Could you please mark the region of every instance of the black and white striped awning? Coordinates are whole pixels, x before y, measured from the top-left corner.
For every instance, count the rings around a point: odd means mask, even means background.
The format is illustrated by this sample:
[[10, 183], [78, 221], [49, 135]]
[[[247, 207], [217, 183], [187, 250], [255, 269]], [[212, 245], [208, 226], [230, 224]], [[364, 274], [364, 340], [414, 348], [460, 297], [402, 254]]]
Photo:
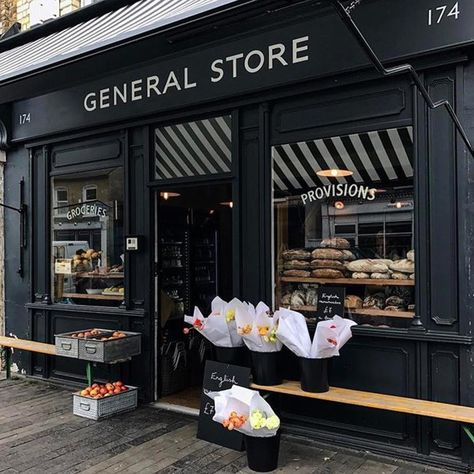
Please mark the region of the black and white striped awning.
[[101, 49], [112, 44], [188, 19], [230, 4], [234, 4], [238, 0], [141, 0], [71, 27], [8, 50], [0, 54], [0, 82], [13, 77], [17, 76], [96, 50]]
[[367, 185], [383, 183], [404, 184], [410, 181], [413, 176], [413, 132], [412, 127], [403, 127], [348, 135], [282, 145], [274, 146], [272, 152], [274, 166], [273, 173], [274, 186], [276, 191], [292, 191], [327, 185], [335, 183], [334, 178], [321, 177], [316, 174], [318, 170], [337, 169], [345, 169], [353, 172], [352, 176], [337, 178], [337, 183], [359, 184], [363, 183]]
[[161, 127], [155, 130], [155, 179], [168, 179], [202, 175], [225, 173], [230, 172], [232, 159], [231, 146], [231, 115]]

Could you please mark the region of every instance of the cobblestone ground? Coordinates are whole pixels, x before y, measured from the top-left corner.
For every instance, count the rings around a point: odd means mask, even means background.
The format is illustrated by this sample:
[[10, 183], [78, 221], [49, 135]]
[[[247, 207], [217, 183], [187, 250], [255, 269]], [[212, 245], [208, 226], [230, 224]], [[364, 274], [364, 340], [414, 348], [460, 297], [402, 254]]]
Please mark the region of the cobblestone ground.
[[[106, 473], [170, 473], [252, 473], [247, 467], [245, 454], [233, 451], [196, 439], [196, 419], [146, 406], [142, 406], [135, 411], [100, 422], [96, 422], [77, 417], [72, 414], [72, 398], [69, 390], [43, 383], [21, 380], [0, 380], [0, 473], [85, 473], [89, 474]], [[353, 451], [330, 447], [314, 447], [300, 444], [296, 441], [283, 438], [281, 449], [278, 472], [295, 474], [324, 473], [390, 474], [437, 473], [445, 472], [420, 465], [406, 463]]]

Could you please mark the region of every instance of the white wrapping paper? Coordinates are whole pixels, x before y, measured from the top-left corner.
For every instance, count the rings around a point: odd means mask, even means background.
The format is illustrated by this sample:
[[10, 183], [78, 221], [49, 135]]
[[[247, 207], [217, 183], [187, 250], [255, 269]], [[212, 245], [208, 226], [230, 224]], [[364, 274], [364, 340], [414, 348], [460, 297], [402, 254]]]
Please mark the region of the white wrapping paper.
[[237, 326], [237, 331], [242, 337], [244, 342], [251, 351], [260, 352], [275, 352], [280, 351], [282, 347], [282, 343], [275, 337], [276, 329], [278, 325], [278, 317], [268, 315], [269, 307], [262, 302], [255, 307], [250, 304], [238, 308], [235, 318]]
[[262, 428], [256, 429], [252, 429], [250, 422], [250, 416], [254, 410], [259, 410], [268, 417], [272, 417], [276, 416], [272, 408], [261, 396], [259, 392], [235, 385], [229, 389], [217, 392], [209, 392], [207, 395], [214, 400], [215, 410], [214, 421], [221, 423], [228, 418], [231, 412], [234, 411], [239, 415], [245, 415], [247, 420], [240, 428], [236, 428], [236, 430], [246, 435], [256, 437], [270, 437], [275, 435], [278, 430], [279, 426], [274, 429]]
[[235, 320], [235, 314], [238, 308], [246, 308], [246, 305], [236, 298], [227, 303], [219, 297], [215, 297], [211, 304], [211, 313], [208, 317], [204, 317], [199, 309], [195, 306], [193, 316], [185, 316], [184, 321], [191, 325], [196, 329], [214, 345], [220, 347], [238, 347], [243, 345], [242, 337], [237, 332], [237, 328]]
[[300, 313], [286, 309], [280, 309], [274, 315], [278, 314], [279, 322], [277, 332], [277, 336], [280, 341], [299, 357], [310, 358], [327, 358], [338, 355], [341, 348], [352, 336], [351, 327], [357, 323], [350, 320], [342, 318], [336, 315], [333, 319], [320, 322], [317, 325], [313, 341], [311, 341], [306, 321], [303, 315]]

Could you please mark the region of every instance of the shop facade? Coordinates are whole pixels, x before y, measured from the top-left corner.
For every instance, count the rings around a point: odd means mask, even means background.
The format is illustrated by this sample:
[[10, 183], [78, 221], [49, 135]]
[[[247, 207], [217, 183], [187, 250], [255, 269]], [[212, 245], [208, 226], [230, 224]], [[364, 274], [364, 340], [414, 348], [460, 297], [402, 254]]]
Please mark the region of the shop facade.
[[[28, 211], [25, 249], [18, 249], [21, 238], [17, 215], [6, 215], [6, 333], [51, 343], [55, 334], [97, 326], [143, 333], [143, 354], [110, 372], [140, 387], [143, 401], [160, 400], [164, 394], [163, 358], [169, 350], [187, 352], [191, 360], [209, 348], [194, 347], [182, 335], [182, 316], [198, 305], [205, 310], [214, 295], [295, 308], [308, 316], [308, 324], [314, 324], [316, 287], [327, 285], [346, 288], [347, 316], [355, 320], [354, 336], [331, 366], [331, 385], [473, 406], [471, 237], [474, 230], [471, 159], [443, 110], [429, 111], [408, 77], [380, 78], [334, 11], [326, 5], [265, 2], [203, 19], [186, 31], [178, 29], [152, 35], [4, 87], [5, 97], [14, 97], [1, 109], [9, 144], [5, 174], [5, 203], [18, 204], [22, 178]], [[434, 100], [448, 99], [455, 107], [470, 135], [473, 129], [472, 52], [474, 8], [466, 1], [447, 6], [441, 18], [429, 1], [417, 2], [406, 19], [409, 2], [376, 1], [364, 3], [352, 14], [382, 60], [392, 63], [409, 62], [415, 66]], [[472, 445], [456, 423], [349, 406], [282, 397], [278, 401], [287, 431], [316, 439], [456, 468], [472, 464]], [[83, 364], [67, 359], [21, 354], [15, 364], [28, 375], [79, 383], [85, 378]], [[330, 237], [346, 242], [350, 248], [328, 248], [310, 264], [304, 255]], [[360, 267], [346, 273], [348, 260], [387, 259], [387, 267]], [[297, 377], [296, 360], [284, 351], [281, 369], [286, 378]], [[75, 85], [62, 89], [66, 77], [75, 77]], [[98, 368], [98, 377], [112, 376]]]

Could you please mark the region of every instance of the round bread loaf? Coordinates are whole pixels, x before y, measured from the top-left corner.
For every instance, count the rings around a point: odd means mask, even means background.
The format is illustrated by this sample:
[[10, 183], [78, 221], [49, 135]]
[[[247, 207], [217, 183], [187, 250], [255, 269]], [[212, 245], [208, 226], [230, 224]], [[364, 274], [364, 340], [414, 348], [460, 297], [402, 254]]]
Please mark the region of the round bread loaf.
[[405, 273], [398, 272], [394, 272], [391, 274], [391, 278], [393, 279], [400, 280], [405, 280], [409, 278], [409, 275]]
[[345, 265], [341, 262], [337, 260], [323, 259], [317, 259], [311, 261], [311, 268], [316, 269], [323, 268], [334, 269], [343, 271], [346, 269]]
[[304, 249], [287, 249], [282, 252], [282, 258], [285, 260], [309, 260], [311, 257], [311, 252], [308, 251]]
[[358, 296], [354, 295], [346, 295], [344, 303], [344, 307], [348, 309], [358, 309], [362, 308], [363, 304], [363, 300]]
[[313, 250], [311, 254], [313, 259], [342, 260], [344, 259], [344, 255], [343, 251], [337, 249], [325, 248], [318, 248], [314, 250]]
[[288, 260], [284, 262], [284, 267], [286, 270], [295, 269], [302, 269], [302, 270], [311, 268], [310, 267], [310, 262], [306, 260]]
[[295, 277], [302, 277], [300, 278], [310, 277], [311, 275], [310, 271], [300, 270], [290, 269], [292, 270], [285, 270], [283, 273], [284, 276]]
[[345, 261], [351, 261], [355, 260], [355, 257], [353, 253], [349, 250], [348, 250], [342, 249], [344, 250], [341, 250], [343, 254], [343, 258], [341, 258]]
[[389, 268], [386, 260], [378, 259], [358, 259], [360, 260], [355, 260], [347, 264], [347, 269], [354, 272], [377, 273], [388, 273]]
[[343, 278], [344, 274], [339, 270], [331, 269], [325, 268], [327, 269], [318, 269], [314, 270], [311, 272], [311, 276], [315, 278], [323, 278], [334, 279]]
[[344, 249], [349, 249], [350, 245], [349, 241], [343, 238], [337, 237], [333, 238], [323, 239], [320, 244], [319, 247], [323, 248]]
[[390, 277], [390, 273], [383, 273], [373, 272], [375, 273], [371, 273], [370, 278], [373, 279], [389, 279]]
[[355, 279], [368, 279], [370, 278], [370, 274], [369, 273], [361, 272], [355, 272], [352, 274], [352, 278]]
[[399, 272], [411, 274], [414, 273], [415, 267], [414, 262], [410, 260], [406, 259], [403, 259], [392, 262], [389, 266], [392, 271], [396, 272]]

